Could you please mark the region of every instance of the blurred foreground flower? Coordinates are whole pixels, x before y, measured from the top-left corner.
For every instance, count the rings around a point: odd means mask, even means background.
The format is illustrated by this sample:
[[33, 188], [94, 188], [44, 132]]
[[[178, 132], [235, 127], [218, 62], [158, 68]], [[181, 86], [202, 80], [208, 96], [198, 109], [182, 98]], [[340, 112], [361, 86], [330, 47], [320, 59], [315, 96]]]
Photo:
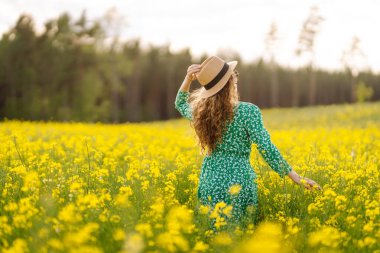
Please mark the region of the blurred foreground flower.
[[252, 237], [246, 241], [242, 241], [240, 245], [234, 249], [233, 253], [283, 253], [290, 252], [290, 247], [284, 244], [284, 235], [282, 234], [281, 225], [279, 224], [266, 221], [260, 224], [259, 224]]
[[136, 232], [128, 234], [124, 243], [122, 252], [127, 253], [138, 253], [142, 252], [145, 247], [144, 241], [142, 237], [139, 233], [134, 233]]

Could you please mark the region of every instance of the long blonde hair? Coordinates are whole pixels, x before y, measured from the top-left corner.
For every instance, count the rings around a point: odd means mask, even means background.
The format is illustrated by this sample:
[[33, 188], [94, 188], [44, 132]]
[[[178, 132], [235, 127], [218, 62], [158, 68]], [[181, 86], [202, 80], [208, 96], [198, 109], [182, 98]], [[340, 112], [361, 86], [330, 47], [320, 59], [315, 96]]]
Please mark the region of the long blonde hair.
[[233, 120], [234, 114], [234, 107], [238, 102], [239, 98], [239, 94], [235, 88], [234, 76], [238, 80], [239, 73], [235, 70], [224, 87], [213, 96], [206, 98], [201, 98], [199, 94], [203, 88], [202, 87], [191, 92], [189, 99], [190, 107], [191, 105], [193, 119], [190, 124], [195, 130], [196, 136], [201, 149], [201, 153], [204, 154], [207, 148], [207, 154], [210, 155], [221, 141], [223, 135], [227, 129], [227, 125]]

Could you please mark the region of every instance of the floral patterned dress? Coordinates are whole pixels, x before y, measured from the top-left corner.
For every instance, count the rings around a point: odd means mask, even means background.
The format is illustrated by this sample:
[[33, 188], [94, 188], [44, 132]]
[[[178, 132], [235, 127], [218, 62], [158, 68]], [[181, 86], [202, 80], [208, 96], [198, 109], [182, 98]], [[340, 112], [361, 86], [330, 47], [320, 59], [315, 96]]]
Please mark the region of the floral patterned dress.
[[[282, 178], [290, 172], [292, 168], [281, 155], [279, 151], [271, 141], [270, 136], [263, 124], [262, 115], [258, 106], [248, 102], [238, 101], [234, 108], [234, 117], [227, 127], [221, 142], [217, 146], [213, 153], [205, 156], [202, 164], [199, 183], [197, 191], [197, 197], [203, 205], [208, 205], [214, 208], [217, 203], [222, 201], [227, 204], [233, 206], [231, 220], [237, 222], [246, 214], [247, 207], [251, 205], [257, 208], [258, 202], [257, 184], [255, 180], [257, 176], [250, 163], [250, 156], [252, 143], [256, 144], [259, 151], [262, 156], [271, 168]], [[185, 119], [192, 120], [192, 112], [188, 99], [191, 92], [179, 90], [176, 96], [175, 103], [175, 107]]]

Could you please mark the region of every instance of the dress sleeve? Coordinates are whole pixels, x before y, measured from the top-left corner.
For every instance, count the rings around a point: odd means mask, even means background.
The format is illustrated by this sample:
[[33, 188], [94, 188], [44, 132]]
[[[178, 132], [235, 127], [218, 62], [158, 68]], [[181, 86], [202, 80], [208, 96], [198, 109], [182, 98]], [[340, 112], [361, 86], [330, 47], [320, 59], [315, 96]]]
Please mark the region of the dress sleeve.
[[192, 120], [192, 112], [189, 102], [188, 104], [188, 100], [190, 93], [191, 92], [179, 90], [177, 93], [175, 101], [175, 107], [180, 113], [183, 117], [189, 120]]
[[259, 107], [253, 104], [249, 108], [248, 113], [248, 117], [246, 120], [246, 128], [248, 132], [250, 140], [257, 145], [257, 147], [261, 155], [271, 168], [282, 178], [286, 175], [288, 175], [292, 170], [291, 166], [287, 162], [282, 156], [276, 146], [271, 141], [270, 135], [264, 126], [261, 112]]

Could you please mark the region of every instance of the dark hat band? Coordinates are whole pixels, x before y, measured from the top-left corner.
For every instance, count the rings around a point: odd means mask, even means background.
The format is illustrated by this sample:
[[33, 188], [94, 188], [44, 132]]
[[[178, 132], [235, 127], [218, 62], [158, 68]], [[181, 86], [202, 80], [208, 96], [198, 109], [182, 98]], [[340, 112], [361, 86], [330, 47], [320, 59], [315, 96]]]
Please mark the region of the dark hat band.
[[220, 71], [208, 84], [204, 85], [204, 88], [207, 90], [211, 89], [213, 87], [220, 81], [227, 71], [229, 67], [230, 66], [226, 63], [225, 62], [221, 70]]

